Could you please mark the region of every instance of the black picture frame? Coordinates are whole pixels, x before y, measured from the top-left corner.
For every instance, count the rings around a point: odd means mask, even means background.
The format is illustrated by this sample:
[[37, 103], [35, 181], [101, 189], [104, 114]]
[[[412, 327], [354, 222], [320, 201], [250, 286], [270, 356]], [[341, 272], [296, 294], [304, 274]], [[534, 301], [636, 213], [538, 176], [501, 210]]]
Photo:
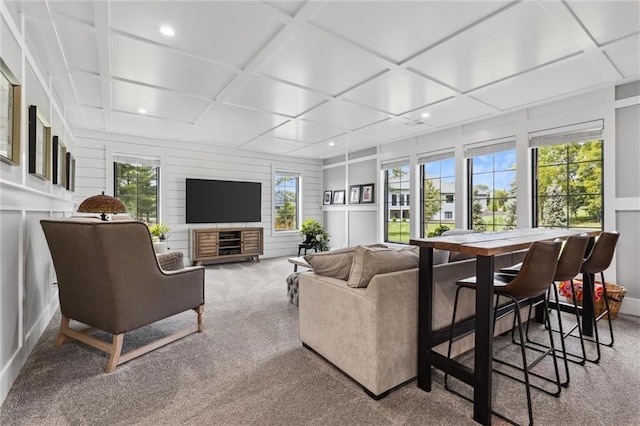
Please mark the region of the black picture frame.
[[20, 164], [21, 136], [21, 87], [18, 81], [5, 62], [0, 57], [0, 105], [6, 106], [6, 110], [0, 112], [0, 161], [14, 166]]
[[345, 190], [337, 190], [333, 192], [332, 204], [345, 204]]
[[29, 173], [44, 180], [50, 180], [51, 176], [51, 128], [49, 123], [38, 108], [34, 105], [29, 106], [29, 165], [28, 169]]
[[360, 198], [360, 202], [364, 204], [367, 203], [375, 203], [374, 184], [372, 183], [369, 184], [367, 184], [361, 185]]
[[359, 185], [351, 185], [350, 188], [350, 193], [349, 204], [359, 204], [360, 202], [361, 186]]
[[75, 191], [76, 164], [75, 158], [70, 152], [66, 152], [66, 189], [71, 191]]
[[59, 137], [54, 135], [52, 142], [52, 183], [55, 185], [61, 186], [66, 188], [67, 172], [66, 168], [67, 158], [66, 146]]
[[323, 201], [323, 205], [327, 205], [331, 204], [332, 200], [332, 191], [328, 190], [329, 191], [324, 191]]

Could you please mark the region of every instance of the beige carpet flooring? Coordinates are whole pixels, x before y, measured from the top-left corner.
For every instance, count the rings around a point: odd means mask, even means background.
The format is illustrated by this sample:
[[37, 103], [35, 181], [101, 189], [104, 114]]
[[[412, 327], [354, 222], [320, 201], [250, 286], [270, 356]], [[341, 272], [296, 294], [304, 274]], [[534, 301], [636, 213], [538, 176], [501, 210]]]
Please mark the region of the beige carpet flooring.
[[[52, 347], [60, 316], [54, 317], [24, 367], [0, 410], [0, 425], [319, 425], [473, 425], [471, 404], [444, 390], [442, 373], [436, 372], [433, 392], [424, 393], [412, 381], [378, 402], [370, 399], [357, 384], [313, 352], [303, 348], [298, 338], [297, 308], [287, 302], [285, 278], [293, 269], [286, 259], [266, 259], [259, 263], [245, 262], [206, 267], [205, 333], [190, 336], [121, 366], [112, 374], [102, 373], [107, 361], [106, 355], [81, 343], [68, 343], [60, 348]], [[571, 366], [571, 383], [558, 399], [533, 391], [536, 424], [546, 425], [640, 425], [640, 317], [620, 316], [615, 322], [616, 348], [604, 348], [601, 365]], [[494, 408], [520, 423], [527, 423], [524, 386], [494, 374]], [[195, 320], [195, 313], [182, 314], [136, 331], [125, 337], [125, 350], [176, 330]], [[497, 350], [509, 341], [503, 339], [495, 345]], [[458, 389], [470, 394], [463, 384]], [[496, 425], [505, 423], [495, 418]]]

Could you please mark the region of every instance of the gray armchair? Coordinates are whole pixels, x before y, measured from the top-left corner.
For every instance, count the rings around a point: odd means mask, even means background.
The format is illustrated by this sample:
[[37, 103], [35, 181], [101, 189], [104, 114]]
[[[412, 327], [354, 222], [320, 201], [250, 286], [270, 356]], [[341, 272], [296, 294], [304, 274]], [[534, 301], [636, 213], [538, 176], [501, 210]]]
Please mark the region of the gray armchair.
[[[118, 365], [193, 333], [203, 331], [204, 285], [204, 267], [190, 267], [174, 271], [163, 270], [154, 252], [150, 235], [145, 224], [141, 222], [105, 222], [98, 220], [41, 220], [57, 275], [62, 318], [60, 330], [54, 345], [59, 346], [69, 339], [76, 339], [111, 354], [105, 372], [113, 372]], [[192, 309], [197, 312], [197, 323], [181, 331], [125, 353], [121, 353], [125, 333], [168, 317]], [[113, 340], [111, 344], [90, 335], [98, 329], [113, 334]], [[80, 330], [68, 326], [71, 318], [90, 327]]]

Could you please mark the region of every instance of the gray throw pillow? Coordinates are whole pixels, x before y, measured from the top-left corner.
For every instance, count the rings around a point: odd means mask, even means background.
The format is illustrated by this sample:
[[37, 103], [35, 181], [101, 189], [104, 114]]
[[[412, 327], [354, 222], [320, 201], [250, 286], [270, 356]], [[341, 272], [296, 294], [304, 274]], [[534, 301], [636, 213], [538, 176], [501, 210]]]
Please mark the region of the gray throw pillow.
[[367, 287], [370, 281], [375, 275], [380, 274], [411, 269], [417, 268], [419, 263], [419, 256], [411, 250], [396, 250], [388, 248], [357, 246], [355, 251], [351, 268], [347, 284], [351, 287]]

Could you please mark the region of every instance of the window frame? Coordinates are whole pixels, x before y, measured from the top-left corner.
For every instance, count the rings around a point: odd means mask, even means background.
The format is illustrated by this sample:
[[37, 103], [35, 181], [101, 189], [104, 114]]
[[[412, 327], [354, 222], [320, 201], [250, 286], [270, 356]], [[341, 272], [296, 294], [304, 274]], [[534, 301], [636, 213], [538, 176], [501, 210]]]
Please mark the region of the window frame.
[[[420, 174], [420, 182], [419, 186], [420, 196], [420, 203], [419, 207], [420, 217], [420, 223], [419, 225], [421, 238], [426, 238], [428, 234], [427, 229], [429, 223], [433, 224], [437, 224], [437, 227], [451, 225], [451, 229], [455, 229], [455, 220], [453, 216], [455, 209], [456, 198], [455, 193], [455, 182], [457, 178], [455, 166], [455, 156], [451, 155], [444, 156], [446, 157], [437, 156], [429, 161], [428, 157], [419, 164]], [[425, 218], [425, 180], [440, 180], [440, 196], [439, 201], [440, 203], [439, 220], [433, 220]], [[450, 178], [453, 177], [454, 195], [446, 195], [443, 199], [442, 192], [442, 182], [443, 178]], [[426, 179], [426, 165], [431, 163], [440, 163], [439, 171], [439, 175]], [[453, 176], [443, 176], [442, 171], [442, 161], [454, 160]], [[451, 218], [445, 222], [446, 219], [442, 213], [444, 213], [443, 207], [445, 203], [451, 203], [454, 205], [454, 209], [451, 213]], [[450, 196], [452, 198], [451, 202], [448, 201]], [[454, 223], [449, 223], [451, 219]]]
[[[411, 218], [411, 210], [409, 205], [404, 202], [405, 198], [401, 192], [397, 193], [395, 198], [396, 202], [392, 204], [393, 193], [389, 194], [389, 172], [396, 168], [401, 169], [406, 169], [406, 173], [402, 174], [407, 178], [401, 178], [398, 182], [400, 186], [406, 181], [409, 185], [407, 195], [411, 190], [411, 168], [409, 164], [395, 164], [387, 168], [382, 169], [384, 176], [384, 192], [383, 219], [383, 241], [398, 244], [409, 244], [411, 237], [411, 230], [410, 226]], [[395, 240], [389, 239], [389, 223], [394, 222], [390, 218], [390, 214], [391, 210], [397, 210], [399, 226], [402, 231], [402, 224], [406, 224], [408, 237], [407, 241]], [[406, 217], [403, 213], [408, 213], [408, 221], [405, 222]], [[399, 232], [400, 236], [403, 232]]]
[[[156, 218], [155, 222], [150, 221], [146, 221], [138, 218], [137, 211], [134, 217], [131, 212], [127, 212], [133, 219], [138, 220], [144, 221], [146, 223], [162, 223], [161, 202], [161, 186], [162, 188], [161, 179], [162, 174], [161, 171], [161, 164], [156, 164], [148, 167], [154, 167], [156, 175], [155, 177], [156, 183]], [[133, 165], [133, 163], [127, 163], [123, 161], [117, 161], [115, 157], [120, 157], [116, 156], [112, 158], [112, 167], [113, 179], [112, 186], [114, 197], [118, 198], [117, 182], [118, 182], [117, 176], [118, 176], [117, 170], [118, 164], [129, 164]], [[136, 201], [138, 197], [136, 193]]]
[[[298, 171], [278, 169], [274, 169], [272, 173], [272, 204], [271, 211], [272, 221], [272, 236], [298, 234], [302, 221], [303, 214], [302, 209], [303, 205], [302, 200], [302, 187], [303, 179], [302, 172]], [[296, 222], [294, 229], [286, 229], [278, 230], [276, 224], [277, 216], [276, 203], [276, 196], [277, 192], [276, 187], [276, 180], [277, 176], [285, 176], [294, 177], [297, 179], [296, 188], [296, 214], [295, 218]]]

